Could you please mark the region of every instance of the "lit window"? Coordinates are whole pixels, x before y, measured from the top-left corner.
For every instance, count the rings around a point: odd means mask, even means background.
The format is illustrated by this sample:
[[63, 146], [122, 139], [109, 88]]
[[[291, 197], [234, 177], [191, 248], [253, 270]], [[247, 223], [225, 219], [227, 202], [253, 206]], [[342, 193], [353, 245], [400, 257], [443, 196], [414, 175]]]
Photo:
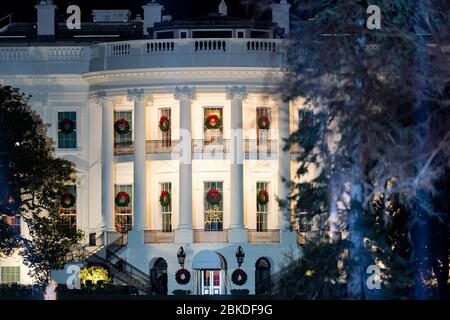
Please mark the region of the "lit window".
[[132, 185], [115, 185], [115, 227], [117, 232], [122, 233], [126, 233], [132, 229]]
[[167, 205], [162, 205], [164, 204], [160, 203], [160, 207], [162, 220], [162, 231], [165, 232], [171, 232], [172, 230], [172, 192], [171, 183], [161, 183], [161, 193], [160, 197], [162, 197], [162, 193], [164, 192], [166, 193]]
[[268, 227], [268, 222], [269, 206], [267, 201], [269, 200], [268, 195], [268, 186], [270, 185], [266, 182], [257, 182], [257, 200], [256, 198], [257, 204], [257, 231], [260, 232], [267, 231]]
[[18, 284], [20, 281], [20, 267], [18, 266], [5, 266], [0, 268], [0, 283], [5, 284]]
[[60, 214], [65, 218], [66, 224], [72, 227], [76, 228], [77, 224], [77, 219], [76, 198], [77, 200], [76, 186], [68, 186], [61, 197], [60, 211], [59, 209]]
[[[205, 210], [204, 215], [204, 219], [205, 231], [223, 231], [223, 182], [204, 182], [204, 206]], [[218, 201], [214, 201], [215, 197], [213, 194], [217, 192], [220, 200]], [[214, 199], [210, 198], [214, 197]]]
[[114, 139], [115, 147], [129, 147], [132, 143], [132, 111], [120, 111], [118, 112], [114, 112]]

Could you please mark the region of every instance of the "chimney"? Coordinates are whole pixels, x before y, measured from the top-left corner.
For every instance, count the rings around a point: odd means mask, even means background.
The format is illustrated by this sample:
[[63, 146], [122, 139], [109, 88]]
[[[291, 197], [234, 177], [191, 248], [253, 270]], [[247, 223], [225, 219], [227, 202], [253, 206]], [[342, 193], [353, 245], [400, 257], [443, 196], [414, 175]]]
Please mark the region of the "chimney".
[[53, 4], [53, 0], [41, 0], [35, 7], [37, 11], [37, 32], [38, 36], [51, 37], [55, 36], [55, 12], [58, 7]]
[[151, 1], [144, 6], [142, 7], [144, 11], [144, 35], [148, 35], [149, 34], [147, 29], [149, 28], [153, 28], [155, 23], [161, 22], [162, 20], [162, 12], [165, 8], [154, 0]]
[[218, 12], [220, 17], [221, 16], [227, 16], [227, 5], [225, 1], [223, 0], [222, 0], [219, 5]]
[[289, 10], [291, 6], [286, 0], [281, 0], [280, 3], [276, 3], [271, 5], [272, 11], [272, 22], [277, 23], [279, 27], [284, 29], [284, 35], [287, 36], [289, 35], [290, 23], [290, 19]]

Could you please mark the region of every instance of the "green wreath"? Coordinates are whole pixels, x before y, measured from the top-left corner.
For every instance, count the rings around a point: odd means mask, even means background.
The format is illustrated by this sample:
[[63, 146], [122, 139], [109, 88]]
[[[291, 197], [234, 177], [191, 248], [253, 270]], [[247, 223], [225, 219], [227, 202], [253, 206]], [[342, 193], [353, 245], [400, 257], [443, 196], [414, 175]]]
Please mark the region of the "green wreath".
[[270, 127], [270, 121], [268, 117], [264, 115], [258, 119], [258, 125], [259, 129], [268, 130]]
[[61, 206], [66, 209], [74, 206], [76, 200], [74, 195], [70, 192], [67, 192], [63, 194], [61, 198]]
[[128, 194], [128, 193], [122, 191], [118, 193], [115, 198], [115, 202], [116, 206], [121, 207], [127, 207], [130, 203], [130, 197]]
[[212, 205], [216, 205], [220, 203], [221, 199], [222, 198], [220, 193], [216, 189], [212, 189], [208, 191], [206, 198], [207, 202]]
[[171, 194], [167, 191], [162, 191], [160, 197], [159, 201], [160, 201], [161, 206], [166, 207], [170, 205], [171, 201]]
[[130, 130], [130, 126], [128, 121], [122, 118], [116, 121], [114, 125], [115, 131], [120, 135], [128, 133]]
[[159, 123], [159, 127], [162, 132], [166, 132], [170, 130], [170, 120], [169, 118], [165, 116], [161, 116]]
[[257, 200], [259, 205], [263, 206], [267, 204], [269, 201], [269, 196], [267, 191], [263, 189], [258, 192]]
[[241, 269], [236, 269], [232, 274], [231, 278], [233, 283], [239, 286], [241, 286], [245, 284], [247, 280], [247, 276], [246, 272]]
[[68, 134], [72, 133], [75, 129], [75, 124], [73, 120], [69, 119], [64, 119], [59, 122], [59, 127], [60, 131], [64, 134]]
[[208, 129], [219, 129], [221, 126], [222, 122], [220, 118], [216, 115], [209, 115], [205, 120], [205, 127]]
[[190, 279], [190, 274], [188, 270], [185, 269], [181, 269], [177, 271], [175, 275], [175, 278], [178, 284], [185, 285], [189, 283]]

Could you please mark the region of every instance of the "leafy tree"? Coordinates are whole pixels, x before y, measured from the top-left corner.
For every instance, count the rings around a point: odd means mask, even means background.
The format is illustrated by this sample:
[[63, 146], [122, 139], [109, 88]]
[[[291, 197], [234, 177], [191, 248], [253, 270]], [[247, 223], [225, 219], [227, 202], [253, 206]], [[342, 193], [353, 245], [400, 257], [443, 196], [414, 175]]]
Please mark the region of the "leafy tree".
[[[435, 218], [446, 231], [443, 216], [448, 216], [448, 212], [436, 212], [432, 202], [436, 195], [443, 197], [442, 190], [436, 189], [434, 183], [443, 176], [450, 163], [450, 127], [449, 98], [446, 93], [448, 57], [444, 52], [444, 35], [449, 32], [448, 10], [450, 5], [445, 1], [433, 0], [365, 1], [325, 0], [299, 2], [294, 10], [297, 15], [288, 54], [289, 65], [286, 78], [281, 89], [287, 99], [303, 98], [304, 106], [314, 108], [314, 121], [312, 125], [300, 127], [289, 140], [286, 146], [299, 145], [297, 176], [302, 182], [291, 182], [292, 192], [290, 199], [296, 212], [307, 211], [306, 219], [327, 222], [319, 224], [318, 228], [330, 232], [331, 244], [342, 250], [344, 267], [340, 270], [346, 278], [348, 298], [362, 299], [374, 297], [374, 293], [366, 287], [366, 268], [373, 264], [386, 266], [387, 292], [380, 296], [391, 296], [399, 292], [397, 284], [403, 275], [410, 277], [410, 272], [401, 273], [401, 267], [414, 268], [415, 292], [409, 286], [410, 278], [405, 283], [406, 292], [416, 298], [425, 298], [423, 275], [431, 270], [429, 245], [431, 238], [428, 220]], [[382, 27], [379, 31], [366, 28], [367, 9], [369, 5], [379, 5], [382, 11]], [[377, 198], [387, 200], [396, 196], [395, 207], [380, 207]], [[311, 261], [310, 251], [305, 246], [305, 261]], [[401, 219], [393, 216], [397, 209], [402, 211]], [[335, 232], [343, 232], [344, 239], [335, 238]], [[322, 256], [324, 264], [334, 262]], [[317, 272], [327, 272], [323, 265]], [[408, 246], [400, 239], [407, 237]], [[325, 245], [313, 241], [312, 245]], [[403, 248], [392, 249], [397, 244]]]
[[37, 114], [32, 111], [28, 103], [28, 98], [17, 89], [0, 86], [0, 135], [2, 139], [0, 146], [0, 215], [13, 216], [20, 215], [29, 229], [29, 237], [25, 237], [14, 232], [4, 219], [0, 219], [0, 255], [8, 255], [17, 249], [24, 259], [24, 263], [30, 267], [30, 275], [42, 284], [48, 281], [51, 270], [63, 268], [66, 257], [74, 245], [78, 244], [82, 236], [80, 232], [67, 225], [66, 220], [59, 213], [61, 195], [70, 183], [74, 182], [73, 176], [74, 172], [72, 164], [65, 160], [53, 157], [52, 142], [45, 135], [45, 127]]

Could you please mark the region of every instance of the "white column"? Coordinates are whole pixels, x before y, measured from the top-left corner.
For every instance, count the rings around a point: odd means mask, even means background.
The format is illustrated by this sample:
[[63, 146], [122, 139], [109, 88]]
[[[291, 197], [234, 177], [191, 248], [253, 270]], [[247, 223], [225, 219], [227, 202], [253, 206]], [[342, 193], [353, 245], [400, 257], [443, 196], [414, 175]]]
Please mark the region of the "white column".
[[146, 181], [147, 177], [146, 162], [146, 107], [144, 99], [144, 89], [134, 89], [132, 90], [128, 90], [128, 100], [134, 102], [134, 181], [133, 208], [134, 216], [133, 231], [141, 232], [147, 229], [147, 212], [146, 208], [147, 202]]
[[114, 135], [113, 131], [114, 111], [114, 105], [111, 98], [107, 98], [105, 92], [99, 92], [97, 95], [97, 101], [102, 105], [102, 155], [101, 170], [102, 174], [101, 193], [102, 209], [103, 231], [108, 232], [115, 232], [114, 215], [114, 171], [113, 173], [114, 165]]
[[236, 87], [227, 88], [227, 98], [231, 100], [231, 108], [230, 112], [231, 116], [230, 126], [231, 130], [230, 176], [230, 219], [229, 242], [236, 243], [248, 242], [248, 236], [244, 226], [244, 210], [243, 165], [244, 160], [243, 139], [243, 101], [246, 97], [246, 91], [245, 87]]
[[184, 87], [175, 89], [175, 99], [180, 100], [180, 139], [181, 151], [179, 163], [179, 226], [175, 233], [175, 242], [180, 243], [190, 243], [194, 242], [192, 224], [192, 149], [192, 138], [191, 117], [191, 102], [195, 97], [193, 88]]
[[[283, 141], [290, 137], [290, 107], [289, 101], [285, 101], [279, 96], [275, 96], [274, 99], [277, 103], [278, 107], [278, 125], [279, 133], [278, 150], [279, 158], [278, 181], [278, 197], [282, 200], [286, 200], [290, 194], [289, 187], [285, 184], [284, 180], [290, 180], [290, 151], [284, 151], [285, 142]], [[289, 216], [286, 210], [279, 210], [280, 215], [279, 220], [279, 225], [281, 232], [281, 242], [294, 241], [295, 243], [295, 233], [290, 231], [291, 221]], [[289, 201], [288, 208], [290, 214], [291, 211]]]

